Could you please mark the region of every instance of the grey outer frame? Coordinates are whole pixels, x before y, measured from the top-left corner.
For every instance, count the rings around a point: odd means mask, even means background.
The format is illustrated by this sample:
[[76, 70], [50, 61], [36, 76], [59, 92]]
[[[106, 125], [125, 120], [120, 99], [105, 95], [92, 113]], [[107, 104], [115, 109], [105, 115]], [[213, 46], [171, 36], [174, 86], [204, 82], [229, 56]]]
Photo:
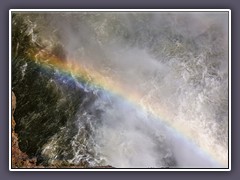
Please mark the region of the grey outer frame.
[[[90, 1], [90, 0], [83, 2], [75, 2], [72, 0], [64, 1], [62, 0], [49, 2], [44, 0], [36, 2], [25, 0], [20, 1], [22, 2], [16, 1], [0, 2], [1, 14], [0, 18], [1, 22], [0, 29], [1, 36], [3, 38], [0, 44], [1, 46], [0, 50], [1, 58], [0, 73], [1, 91], [0, 112], [2, 119], [0, 123], [1, 130], [0, 141], [2, 149], [1, 155], [0, 173], [2, 178], [7, 179], [16, 178], [21, 179], [26, 177], [38, 179], [55, 177], [59, 179], [65, 179], [69, 177], [69, 174], [73, 179], [84, 178], [94, 178], [96, 172], [92, 173], [81, 172], [78, 176], [76, 173], [62, 174], [58, 174], [54, 172], [48, 173], [42, 173], [40, 177], [38, 172], [33, 173], [21, 172], [19, 175], [18, 172], [8, 172], [8, 130], [9, 122], [7, 121], [8, 117], [8, 108], [10, 108], [8, 102], [8, 68], [8, 10], [14, 8], [56, 8], [56, 3], [58, 8], [101, 8], [157, 8], [213, 8], [224, 9], [228, 8], [232, 10], [232, 38], [232, 63], [232, 97], [234, 97], [232, 103], [232, 168], [231, 172], [200, 172], [196, 173], [188, 172], [182, 172], [179, 176], [176, 172], [160, 173], [162, 174], [154, 173], [138, 173], [134, 172], [128, 173], [121, 173], [121, 176], [114, 174], [111, 172], [101, 172], [101, 176], [97, 174], [97, 178], [105, 178], [107, 177], [116, 179], [125, 178], [128, 176], [132, 178], [142, 179], [149, 178], [176, 178], [184, 179], [188, 178], [195, 179], [215, 178], [219, 180], [228, 178], [233, 179], [238, 179], [238, 170], [239, 164], [238, 160], [239, 158], [237, 153], [240, 149], [240, 145], [237, 142], [237, 136], [239, 124], [236, 117], [239, 117], [237, 109], [238, 108], [237, 103], [239, 99], [237, 92], [239, 92], [239, 86], [237, 82], [238, 73], [237, 69], [238, 65], [236, 50], [239, 37], [239, 24], [236, 23], [240, 13], [237, 9], [237, 1], [234, 2], [226, 0], [210, 1], [204, 0], [195, 2], [190, 0], [185, 0], [180, 2], [176, 0], [169, 0], [163, 3], [152, 0], [142, 2], [138, 2], [136, 0], [126, 3], [123, 1], [114, 1], [104, 0], [100, 2], [96, 0]], [[200, 176], [196, 174], [201, 173]]]

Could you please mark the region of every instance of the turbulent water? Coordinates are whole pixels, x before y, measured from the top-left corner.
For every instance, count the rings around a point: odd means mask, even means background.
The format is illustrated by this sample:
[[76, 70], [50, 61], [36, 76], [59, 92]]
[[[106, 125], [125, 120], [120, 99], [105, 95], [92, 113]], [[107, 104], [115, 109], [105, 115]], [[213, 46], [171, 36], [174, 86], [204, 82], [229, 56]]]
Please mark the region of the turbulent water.
[[[33, 157], [37, 155], [39, 163], [50, 165], [59, 162], [63, 162], [90, 167], [110, 165], [114, 167], [125, 168], [179, 168], [228, 167], [228, 14], [224, 12], [209, 13], [205, 12], [150, 12], [92, 12], [56, 13], [14, 13], [12, 17], [12, 88], [17, 98], [17, 108], [15, 114], [15, 118], [17, 122], [16, 130], [19, 135], [21, 149]], [[37, 56], [28, 56], [39, 51], [45, 51], [58, 57], [59, 62], [72, 63], [93, 71], [85, 77], [81, 74], [71, 72], [71, 67], [68, 75], [61, 69], [52, 65], [42, 65], [41, 61], [47, 62], [49, 58], [41, 59]], [[95, 84], [91, 80], [95, 76], [95, 72], [102, 75], [108, 83], [115, 82], [122, 85], [120, 91]], [[130, 97], [136, 93], [141, 97], [132, 101]]]

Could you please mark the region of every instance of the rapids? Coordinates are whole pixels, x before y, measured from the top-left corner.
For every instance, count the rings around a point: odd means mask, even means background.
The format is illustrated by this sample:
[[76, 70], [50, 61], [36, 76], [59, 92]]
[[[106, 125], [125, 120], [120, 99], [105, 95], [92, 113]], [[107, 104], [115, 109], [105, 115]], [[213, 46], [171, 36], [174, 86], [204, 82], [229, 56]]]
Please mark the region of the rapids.
[[[12, 88], [18, 100], [15, 115], [17, 123], [16, 130], [19, 135], [21, 149], [32, 157], [37, 157], [40, 164], [50, 165], [60, 161], [76, 165], [81, 164], [91, 167], [109, 165], [120, 168], [209, 168], [228, 167], [228, 45], [228, 17], [227, 12], [91, 12], [79, 12], [29, 13], [14, 13], [12, 17]], [[77, 71], [78, 67], [82, 68], [81, 72]]]

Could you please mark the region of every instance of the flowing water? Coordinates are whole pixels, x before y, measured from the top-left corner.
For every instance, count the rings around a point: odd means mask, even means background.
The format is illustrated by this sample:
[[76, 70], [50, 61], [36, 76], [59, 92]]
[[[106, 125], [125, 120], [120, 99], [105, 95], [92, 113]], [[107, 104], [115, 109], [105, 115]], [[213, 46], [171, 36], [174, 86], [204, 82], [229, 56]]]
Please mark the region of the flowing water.
[[39, 163], [50, 165], [60, 161], [76, 165], [83, 164], [89, 167], [110, 165], [121, 168], [177, 168], [228, 167], [228, 14], [224, 12], [118, 12], [79, 12], [31, 13], [15, 13], [12, 18], [12, 88], [17, 98], [17, 107], [15, 113], [15, 118], [17, 122], [16, 130], [19, 135], [21, 149], [33, 157], [37, 155]]

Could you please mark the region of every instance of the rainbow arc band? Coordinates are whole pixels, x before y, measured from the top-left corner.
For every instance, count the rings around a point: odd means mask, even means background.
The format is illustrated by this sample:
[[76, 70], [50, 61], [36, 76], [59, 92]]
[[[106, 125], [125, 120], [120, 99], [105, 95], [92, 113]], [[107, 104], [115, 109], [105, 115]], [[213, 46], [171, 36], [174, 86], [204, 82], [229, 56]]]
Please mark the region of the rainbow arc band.
[[58, 69], [63, 75], [67, 76], [71, 76], [73, 75], [79, 78], [84, 82], [90, 83], [102, 89], [115, 95], [119, 96], [143, 111], [150, 113], [154, 118], [158, 119], [168, 127], [175, 132], [180, 136], [186, 139], [191, 143], [198, 147], [202, 153], [204, 153], [211, 159], [219, 163], [224, 167], [228, 167], [228, 153], [224, 149], [220, 149], [221, 147], [215, 145], [208, 142], [207, 140], [196, 143], [193, 134], [192, 130], [187, 128], [186, 125], [181, 122], [174, 121], [171, 117], [172, 116], [166, 107], [156, 102], [143, 102], [141, 101], [144, 94], [124, 84], [119, 83], [116, 79], [106, 78], [106, 76], [98, 72], [97, 70], [90, 67], [87, 68], [77, 63], [73, 63], [76, 61], [65, 61], [50, 53], [45, 50], [41, 50], [37, 52], [29, 51], [29, 55], [30, 59], [36, 61], [40, 64], [42, 68], [46, 68], [52, 66]]

